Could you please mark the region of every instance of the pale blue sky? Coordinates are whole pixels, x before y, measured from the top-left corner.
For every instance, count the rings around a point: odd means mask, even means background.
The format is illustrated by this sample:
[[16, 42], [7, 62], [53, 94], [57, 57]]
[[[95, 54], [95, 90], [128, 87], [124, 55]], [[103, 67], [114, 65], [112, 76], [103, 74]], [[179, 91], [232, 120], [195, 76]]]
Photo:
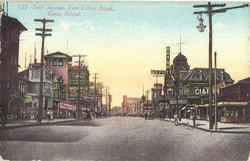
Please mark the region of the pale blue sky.
[[[149, 89], [155, 80], [150, 74], [150, 69], [164, 69], [165, 59], [165, 46], [171, 46], [171, 60], [176, 56], [179, 49], [178, 43], [181, 35], [184, 42], [182, 49], [183, 54], [187, 56], [190, 67], [208, 67], [208, 19], [206, 15], [203, 16], [205, 25], [207, 25], [207, 29], [204, 33], [200, 33], [196, 28], [198, 21], [192, 13], [203, 9], [194, 9], [192, 4], [202, 4], [197, 2], [108, 2], [25, 2], [9, 2], [9, 16], [16, 17], [29, 29], [21, 35], [20, 52], [20, 63], [23, 67], [25, 54], [33, 54], [33, 45], [36, 40], [38, 51], [40, 51], [40, 38], [35, 36], [35, 27], [41, 27], [41, 23], [33, 22], [34, 18], [44, 18], [54, 19], [55, 23], [48, 24], [48, 27], [53, 29], [52, 36], [46, 39], [46, 48], [51, 52], [59, 50], [71, 54], [87, 54], [86, 60], [92, 73], [96, 72], [99, 73], [99, 80], [110, 87], [115, 105], [120, 105], [122, 97], [125, 93], [129, 96], [138, 97], [142, 95], [142, 85]], [[220, 13], [213, 16], [214, 43], [213, 49], [218, 52], [218, 67], [225, 68], [225, 70], [231, 74], [234, 80], [238, 80], [249, 76], [249, 58], [247, 48], [248, 44], [247, 40], [248, 36], [248, 8], [240, 9], [230, 10], [225, 13]], [[80, 16], [64, 16], [64, 12], [73, 12], [67, 9], [69, 5], [72, 7], [79, 7], [84, 8], [88, 7], [97, 8], [96, 10], [74, 10], [75, 13], [80, 12]], [[64, 7], [64, 10], [53, 9], [52, 12], [62, 14], [62, 16], [49, 16], [49, 6], [58, 7]], [[105, 7], [112, 7], [112, 11], [107, 11], [99, 10], [100, 6]], [[227, 3], [227, 7], [238, 5], [243, 3]], [[33, 9], [34, 5], [42, 9]]]

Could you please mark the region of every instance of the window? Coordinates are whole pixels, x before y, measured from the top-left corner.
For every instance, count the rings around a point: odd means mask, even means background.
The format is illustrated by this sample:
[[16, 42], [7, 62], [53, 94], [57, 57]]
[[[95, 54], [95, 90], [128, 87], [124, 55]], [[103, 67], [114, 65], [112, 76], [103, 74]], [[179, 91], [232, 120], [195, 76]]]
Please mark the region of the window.
[[59, 62], [59, 66], [63, 66], [64, 65], [63, 60], [64, 59], [60, 59]]
[[34, 79], [39, 79], [40, 77], [40, 70], [32, 70], [31, 73], [31, 77], [32, 81]]
[[53, 64], [51, 65], [56, 66], [57, 64], [57, 62], [55, 58], [53, 61]]

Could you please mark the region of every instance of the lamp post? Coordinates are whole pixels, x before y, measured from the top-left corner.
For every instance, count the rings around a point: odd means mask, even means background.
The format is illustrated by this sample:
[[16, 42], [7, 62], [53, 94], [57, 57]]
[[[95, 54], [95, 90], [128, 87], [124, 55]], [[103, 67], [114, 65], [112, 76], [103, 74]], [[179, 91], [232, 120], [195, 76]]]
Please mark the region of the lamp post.
[[[210, 131], [213, 127], [212, 118], [212, 78], [211, 80], [212, 76], [212, 16], [216, 14], [217, 13], [223, 13], [230, 9], [234, 9], [239, 8], [248, 7], [248, 4], [241, 5], [239, 6], [225, 8], [215, 9], [212, 8], [216, 7], [224, 7], [227, 5], [225, 4], [211, 4], [211, 2], [208, 2], [208, 4], [202, 5], [195, 5], [192, 7], [197, 8], [204, 8], [208, 9], [206, 11], [202, 11], [194, 12], [194, 14], [199, 14], [200, 16], [201, 17], [197, 19], [200, 21], [199, 27], [198, 25], [197, 27], [200, 32], [203, 32], [206, 27], [203, 23], [202, 14], [207, 14], [209, 17], [209, 127]], [[215, 115], [217, 115], [216, 113]]]

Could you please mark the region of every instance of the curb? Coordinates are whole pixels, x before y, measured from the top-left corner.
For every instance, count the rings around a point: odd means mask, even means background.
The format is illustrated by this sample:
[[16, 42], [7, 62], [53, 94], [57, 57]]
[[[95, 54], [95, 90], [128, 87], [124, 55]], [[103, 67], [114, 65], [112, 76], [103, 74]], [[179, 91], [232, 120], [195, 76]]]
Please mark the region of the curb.
[[[182, 123], [178, 123], [180, 124], [176, 126], [178, 126], [181, 125], [189, 127], [194, 128], [207, 132], [211, 132], [211, 131], [206, 129], [195, 126], [195, 127], [187, 123], [181, 122]], [[163, 120], [166, 121], [170, 122], [175, 123], [173, 120]]]
[[[190, 124], [181, 122], [180, 124], [179, 122], [179, 125], [183, 125], [189, 127], [198, 129], [206, 132], [215, 133], [219, 133], [234, 134], [250, 134], [250, 132], [246, 131], [224, 131], [216, 130], [218, 131], [212, 130], [210, 130], [203, 128], [195, 126], [194, 128], [191, 124], [190, 126]], [[174, 121], [172, 120], [163, 120], [166, 121], [174, 123]]]
[[27, 127], [38, 126], [52, 125], [60, 123], [64, 123], [71, 122], [80, 121], [78, 120], [65, 120], [63, 121], [49, 122], [39, 123], [35, 122], [37, 123], [33, 123], [22, 125], [18, 125], [10, 126], [0, 127], [0, 130], [12, 129], [17, 128]]

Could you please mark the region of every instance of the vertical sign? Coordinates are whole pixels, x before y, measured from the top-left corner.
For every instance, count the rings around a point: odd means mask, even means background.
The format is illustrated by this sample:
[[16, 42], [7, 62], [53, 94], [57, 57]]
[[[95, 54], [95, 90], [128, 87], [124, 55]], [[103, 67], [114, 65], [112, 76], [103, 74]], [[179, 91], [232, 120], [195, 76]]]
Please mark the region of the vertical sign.
[[2, 42], [2, 17], [3, 11], [3, 7], [2, 3], [4, 2], [0, 2], [0, 56], [2, 53], [2, 44], [1, 46]]
[[170, 69], [170, 48], [168, 45], [166, 48], [166, 68], [167, 70]]

